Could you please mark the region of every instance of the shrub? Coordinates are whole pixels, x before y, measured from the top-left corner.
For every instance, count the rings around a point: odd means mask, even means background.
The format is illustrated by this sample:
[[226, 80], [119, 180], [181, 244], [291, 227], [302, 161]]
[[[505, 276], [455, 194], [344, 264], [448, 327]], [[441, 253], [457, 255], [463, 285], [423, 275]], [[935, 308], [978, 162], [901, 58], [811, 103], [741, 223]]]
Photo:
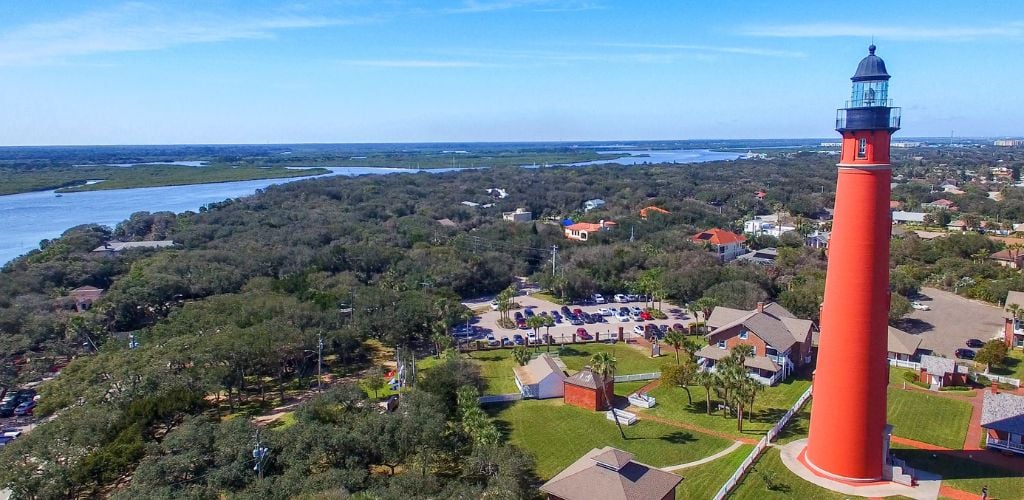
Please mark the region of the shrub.
[[972, 388], [967, 386], [945, 386], [940, 388], [940, 391], [968, 391], [972, 390]]
[[906, 371], [907, 372], [903, 372], [902, 377], [905, 381], [913, 383], [919, 381], [917, 373]]
[[669, 318], [663, 311], [653, 308], [646, 308], [645, 311], [651, 314], [652, 318], [659, 320], [664, 320]]

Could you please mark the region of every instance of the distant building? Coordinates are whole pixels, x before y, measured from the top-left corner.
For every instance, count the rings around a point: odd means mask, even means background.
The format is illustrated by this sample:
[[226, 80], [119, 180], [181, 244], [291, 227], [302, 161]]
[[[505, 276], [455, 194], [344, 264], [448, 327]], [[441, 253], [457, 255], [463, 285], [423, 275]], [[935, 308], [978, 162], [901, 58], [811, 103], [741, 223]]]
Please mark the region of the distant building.
[[566, 378], [562, 368], [556, 360], [544, 352], [523, 366], [513, 367], [515, 382], [524, 398], [546, 399], [564, 396], [564, 382]]
[[676, 489], [683, 477], [632, 460], [634, 456], [630, 453], [607, 446], [600, 449], [593, 449], [541, 486], [540, 491], [546, 495], [547, 500], [672, 500], [676, 498]]
[[929, 203], [924, 203], [921, 205], [922, 209], [929, 210], [956, 210], [956, 206], [954, 202], [946, 199], [940, 199]]
[[77, 311], [82, 312], [90, 309], [93, 303], [100, 298], [104, 291], [104, 289], [102, 289], [90, 286], [84, 286], [71, 290], [69, 293], [69, 297], [73, 300]]
[[491, 188], [487, 190], [488, 194], [497, 198], [505, 198], [509, 195], [506, 190], [501, 188]]
[[1009, 308], [1012, 304], [1024, 309], [1024, 292], [1014, 291], [1009, 291], [1005, 302], [1004, 313], [1004, 318], [1003, 339], [1006, 346], [1011, 349], [1016, 348], [1020, 348], [1024, 349], [1024, 328], [1020, 316], [1014, 317]]
[[460, 203], [465, 206], [475, 208], [480, 206], [480, 204], [475, 202], [469, 201], [464, 201]]
[[921, 147], [924, 143], [913, 141], [901, 141], [897, 142], [893, 142], [889, 145], [893, 148], [912, 148]]
[[1020, 455], [1024, 455], [1024, 396], [1000, 392], [994, 387], [984, 393], [980, 422], [980, 426], [986, 430], [986, 448], [994, 450], [1008, 451]]
[[584, 211], [587, 212], [600, 208], [606, 205], [606, 202], [602, 199], [591, 199], [593, 200], [588, 200], [584, 202]]
[[831, 232], [816, 230], [815, 232], [805, 237], [805, 245], [811, 248], [823, 249], [827, 249], [830, 240]]
[[697, 234], [690, 238], [692, 242], [703, 245], [708, 245], [712, 251], [716, 254], [721, 262], [730, 262], [740, 255], [745, 254], [747, 250], [743, 243], [747, 240], [742, 236], [738, 235], [729, 231], [718, 228], [714, 228]]
[[769, 235], [778, 238], [784, 233], [795, 230], [795, 226], [780, 223], [777, 215], [768, 215], [766, 216], [756, 216], [751, 220], [744, 222], [744, 233], [752, 235]]
[[896, 210], [900, 210], [904, 204], [900, 201], [894, 200], [890, 200], [890, 204], [889, 206], [891, 211]]
[[919, 350], [921, 342], [920, 336], [910, 334], [906, 332], [890, 326], [888, 329], [888, 359], [904, 361], [916, 361], [920, 355]]
[[947, 230], [957, 232], [965, 232], [970, 229], [971, 229], [966, 221], [962, 219], [958, 219], [950, 222], [947, 226]]
[[646, 220], [651, 213], [657, 213], [667, 215], [671, 213], [666, 210], [656, 206], [649, 206], [640, 210], [640, 215], [642, 219]]
[[522, 208], [518, 208], [512, 212], [504, 212], [502, 215], [503, 220], [516, 223], [529, 222], [533, 220], [532, 213]]
[[1005, 249], [994, 253], [989, 256], [989, 259], [994, 261], [1000, 265], [1005, 267], [1009, 267], [1012, 269], [1021, 269], [1024, 265], [1024, 252], [1016, 250]]
[[93, 252], [105, 253], [109, 255], [115, 255], [125, 250], [140, 248], [164, 248], [173, 246], [174, 242], [171, 240], [162, 240], [158, 241], [148, 241], [126, 242], [113, 241], [107, 242], [93, 250]]
[[602, 220], [598, 223], [586, 223], [582, 222], [564, 226], [564, 234], [567, 239], [579, 241], [587, 241], [591, 235], [603, 231], [611, 230], [618, 225], [615, 222]]
[[584, 368], [564, 381], [564, 404], [575, 406], [594, 411], [600, 411], [608, 409], [608, 403], [614, 396], [614, 380], [610, 378], [604, 378], [598, 373], [594, 372], [590, 366], [585, 366]]
[[757, 250], [741, 255], [736, 258], [736, 262], [750, 262], [763, 265], [774, 265], [776, 259], [778, 254], [776, 248], [765, 248], [763, 249]]
[[1020, 139], [1000, 139], [1002, 140], [997, 140], [993, 142], [993, 146], [1003, 147], [1007, 147], [1024, 146], [1024, 140]]
[[924, 212], [893, 211], [891, 215], [892, 224], [903, 224], [910, 223], [923, 224], [925, 219], [928, 214]]

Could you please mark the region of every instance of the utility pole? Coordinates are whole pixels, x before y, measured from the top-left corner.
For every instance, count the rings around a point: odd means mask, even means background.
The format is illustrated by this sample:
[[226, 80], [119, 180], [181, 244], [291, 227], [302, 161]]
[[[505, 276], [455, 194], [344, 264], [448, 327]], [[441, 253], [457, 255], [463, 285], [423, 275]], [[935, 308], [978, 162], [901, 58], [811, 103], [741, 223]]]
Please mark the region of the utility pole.
[[322, 392], [322, 355], [323, 345], [322, 330], [318, 330], [318, 392]]
[[554, 277], [556, 273], [556, 266], [558, 250], [558, 246], [557, 245], [553, 245], [551, 250], [552, 256], [552, 277]]
[[260, 428], [257, 427], [255, 434], [255, 445], [252, 454], [255, 464], [253, 470], [257, 472], [258, 480], [262, 481], [265, 461], [269, 454], [270, 449], [262, 445], [260, 438]]

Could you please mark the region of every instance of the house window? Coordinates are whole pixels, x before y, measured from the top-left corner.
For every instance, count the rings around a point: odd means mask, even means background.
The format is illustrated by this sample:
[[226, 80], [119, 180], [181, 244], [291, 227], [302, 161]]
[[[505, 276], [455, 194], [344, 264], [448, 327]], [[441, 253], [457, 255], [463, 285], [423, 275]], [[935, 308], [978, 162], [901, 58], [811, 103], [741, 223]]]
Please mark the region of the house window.
[[777, 350], [771, 346], [767, 346], [766, 349], [766, 355], [771, 356], [777, 356], [778, 354]]
[[752, 352], [752, 356], [757, 356], [757, 351], [756, 346], [752, 345], [751, 344]]
[[748, 331], [746, 330], [741, 330], [739, 334], [739, 338], [745, 340], [748, 338]]
[[858, 139], [857, 154], [857, 159], [866, 159], [866, 152], [867, 142], [865, 138]]
[[718, 347], [723, 350], [727, 348], [726, 345], [726, 341], [724, 340], [719, 340], [717, 344]]

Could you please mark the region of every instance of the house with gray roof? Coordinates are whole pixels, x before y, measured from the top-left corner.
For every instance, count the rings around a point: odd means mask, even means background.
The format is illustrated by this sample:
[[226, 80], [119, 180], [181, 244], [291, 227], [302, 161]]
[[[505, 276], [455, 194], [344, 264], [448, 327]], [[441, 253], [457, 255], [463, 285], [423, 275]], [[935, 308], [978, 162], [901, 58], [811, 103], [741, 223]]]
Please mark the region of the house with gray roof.
[[890, 326], [888, 329], [888, 358], [903, 361], [914, 361], [918, 359], [920, 346], [922, 341], [919, 335], [914, 335]]
[[1024, 396], [1007, 393], [999, 392], [993, 387], [992, 391], [988, 391], [984, 394], [980, 426], [986, 430], [986, 447], [990, 449], [996, 449], [1024, 455]]
[[798, 368], [810, 363], [813, 332], [815, 328], [811, 321], [796, 318], [782, 306], [774, 303], [759, 303], [753, 312], [717, 306], [708, 319], [708, 326], [713, 329], [706, 337], [709, 344], [696, 352], [698, 365], [705, 371], [714, 371], [718, 362], [726, 358], [737, 345], [749, 345], [755, 352], [744, 360], [750, 377], [767, 385], [772, 385], [787, 378]]
[[106, 242], [102, 245], [94, 249], [93, 252], [102, 253], [109, 255], [116, 255], [125, 250], [144, 248], [155, 249], [170, 247], [174, 245], [173, 240], [159, 240], [157, 241], [138, 241], [128, 242], [112, 241]]
[[565, 379], [564, 366], [559, 366], [560, 360], [556, 360], [547, 354], [543, 353], [529, 361], [526, 365], [513, 367], [514, 375], [516, 385], [524, 398], [545, 399], [549, 398], [562, 397], [564, 393], [564, 383]]
[[676, 487], [682, 481], [682, 477], [636, 461], [631, 453], [607, 446], [600, 449], [593, 449], [544, 484], [539, 488], [549, 500], [670, 500], [676, 498]]
[[954, 359], [940, 357], [929, 355], [922, 355], [920, 359], [919, 380], [924, 383], [929, 384], [933, 390], [937, 390], [943, 387], [952, 386], [961, 386], [967, 384], [968, 371], [967, 367], [958, 365]]

